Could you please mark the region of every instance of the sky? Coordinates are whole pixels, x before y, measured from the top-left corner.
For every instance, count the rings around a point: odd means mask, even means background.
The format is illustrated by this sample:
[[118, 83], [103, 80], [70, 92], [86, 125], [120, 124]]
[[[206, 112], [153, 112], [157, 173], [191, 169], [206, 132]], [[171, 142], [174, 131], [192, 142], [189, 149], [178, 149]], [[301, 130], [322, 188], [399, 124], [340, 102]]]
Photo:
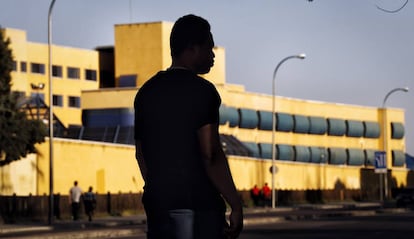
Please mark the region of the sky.
[[[414, 1], [410, 1], [399, 11], [392, 13], [382, 11], [378, 7], [388, 10], [397, 10], [405, 4], [406, 0], [309, 0], [118, 0], [56, 0], [52, 15], [52, 44], [92, 49], [98, 46], [114, 45], [114, 24], [162, 21], [174, 22], [180, 16], [191, 13], [204, 17], [210, 22], [216, 44], [226, 49], [226, 79], [227, 83], [244, 85], [247, 91], [267, 94], [271, 94], [273, 72], [278, 63], [286, 57], [303, 53], [307, 56], [305, 60], [293, 59], [285, 62], [279, 69], [276, 76], [276, 95], [300, 99], [376, 107], [381, 107], [386, 94], [395, 88], [408, 87], [412, 90], [408, 92], [397, 91], [388, 98], [386, 107], [405, 109], [406, 152], [414, 156], [414, 64]], [[0, 0], [0, 27], [26, 29], [28, 41], [47, 43], [47, 16], [51, 0]]]

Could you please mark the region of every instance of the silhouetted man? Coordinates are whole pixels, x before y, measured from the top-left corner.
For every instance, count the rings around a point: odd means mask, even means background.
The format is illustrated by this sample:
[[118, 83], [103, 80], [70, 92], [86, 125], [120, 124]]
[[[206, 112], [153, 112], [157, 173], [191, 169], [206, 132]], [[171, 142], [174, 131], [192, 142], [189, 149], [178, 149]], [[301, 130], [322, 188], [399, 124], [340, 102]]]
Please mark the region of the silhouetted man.
[[[172, 64], [167, 70], [159, 72], [144, 84], [137, 94], [135, 100], [135, 125], [136, 155], [145, 184], [143, 202], [147, 216], [148, 238], [177, 238], [181, 239], [204, 238], [237, 238], [243, 226], [242, 204], [233, 181], [226, 157], [221, 147], [218, 130], [220, 97], [213, 84], [197, 75], [209, 72], [214, 63], [214, 43], [209, 24], [205, 19], [194, 15], [186, 15], [176, 21], [171, 32], [170, 41]], [[226, 208], [222, 196], [231, 207], [230, 225], [226, 226], [225, 213]]]

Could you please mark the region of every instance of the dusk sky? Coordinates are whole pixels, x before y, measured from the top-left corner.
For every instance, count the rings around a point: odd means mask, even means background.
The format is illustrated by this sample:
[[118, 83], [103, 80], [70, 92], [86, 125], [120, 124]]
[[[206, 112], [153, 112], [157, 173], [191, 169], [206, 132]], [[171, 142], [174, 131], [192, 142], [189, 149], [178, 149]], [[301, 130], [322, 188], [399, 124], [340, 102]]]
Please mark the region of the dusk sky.
[[[315, 0], [311, 2], [305, 0], [152, 0], [56, 0], [53, 12], [53, 44], [90, 49], [100, 46], [114, 45], [114, 24], [162, 21], [173, 22], [182, 15], [192, 13], [206, 18], [211, 24], [216, 44], [226, 49], [226, 79], [228, 83], [244, 85], [247, 91], [267, 94], [271, 94], [272, 74], [277, 64], [285, 57], [305, 52], [308, 57], [304, 60], [292, 59], [281, 65], [276, 78], [276, 95], [309, 100], [376, 107], [381, 107], [385, 96], [390, 90], [400, 87], [410, 87], [409, 93], [396, 92], [389, 97], [385, 106], [404, 109], [406, 113], [406, 149], [409, 154], [414, 154], [414, 52], [414, 1], [410, 1], [399, 11], [391, 13], [380, 10], [379, 7], [389, 10], [396, 10], [403, 6], [407, 0]], [[29, 41], [47, 43], [47, 15], [51, 0], [0, 0], [0, 27], [25, 29]]]

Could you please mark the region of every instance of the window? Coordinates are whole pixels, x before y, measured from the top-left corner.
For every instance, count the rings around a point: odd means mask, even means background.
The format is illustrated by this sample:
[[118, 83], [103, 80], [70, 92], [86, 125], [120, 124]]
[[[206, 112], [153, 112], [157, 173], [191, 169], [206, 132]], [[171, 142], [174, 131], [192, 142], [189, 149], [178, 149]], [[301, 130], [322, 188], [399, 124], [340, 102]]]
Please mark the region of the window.
[[23, 61], [21, 62], [20, 63], [20, 68], [21, 72], [27, 72], [27, 63]]
[[90, 80], [95, 81], [97, 80], [97, 72], [96, 70], [86, 69], [85, 72], [85, 76], [86, 80]]
[[78, 68], [72, 67], [68, 67], [67, 70], [67, 77], [71, 79], [80, 79], [80, 69]]
[[56, 106], [63, 106], [63, 96], [61, 95], [53, 95], [53, 105]]
[[32, 73], [45, 74], [45, 66], [44, 64], [36, 63], [31, 63], [31, 71]]
[[68, 98], [68, 106], [71, 107], [80, 108], [80, 97], [70, 96]]
[[54, 65], [52, 67], [52, 76], [55, 77], [62, 77], [63, 75], [62, 70], [62, 66]]
[[15, 61], [14, 60], [12, 64], [13, 64], [12, 70], [14, 71], [17, 71], [17, 62]]
[[121, 75], [119, 78], [118, 83], [118, 87], [135, 87], [136, 85], [136, 83], [137, 75], [135, 74], [131, 75]]

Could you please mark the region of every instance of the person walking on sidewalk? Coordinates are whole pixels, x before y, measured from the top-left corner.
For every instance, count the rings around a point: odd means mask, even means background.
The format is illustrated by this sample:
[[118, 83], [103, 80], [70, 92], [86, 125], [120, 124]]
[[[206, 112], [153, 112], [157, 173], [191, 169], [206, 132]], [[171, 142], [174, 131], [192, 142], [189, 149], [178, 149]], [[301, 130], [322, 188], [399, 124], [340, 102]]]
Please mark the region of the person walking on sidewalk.
[[93, 194], [93, 189], [91, 185], [88, 190], [83, 196], [84, 206], [85, 212], [88, 217], [88, 221], [92, 221], [92, 217], [94, 213], [94, 211], [96, 207], [96, 198], [94, 192]]
[[[190, 14], [180, 18], [175, 22], [170, 35], [170, 45], [172, 64], [170, 68], [159, 72], [144, 84], [137, 93], [134, 104], [135, 112], [135, 124], [136, 156], [144, 182], [143, 204], [147, 215], [148, 238], [212, 239], [219, 238], [237, 238], [243, 227], [242, 203], [234, 184], [227, 160], [220, 143], [218, 130], [221, 99], [214, 85], [197, 74], [207, 74], [214, 63], [214, 44], [209, 22], [198, 16]], [[225, 212], [226, 208], [223, 197], [230, 206], [230, 224], [226, 226]]]
[[69, 195], [69, 202], [71, 206], [72, 218], [74, 220], [79, 220], [80, 202], [82, 194], [82, 189], [78, 186], [78, 182], [76, 181], [74, 181], [74, 186], [70, 188]]

